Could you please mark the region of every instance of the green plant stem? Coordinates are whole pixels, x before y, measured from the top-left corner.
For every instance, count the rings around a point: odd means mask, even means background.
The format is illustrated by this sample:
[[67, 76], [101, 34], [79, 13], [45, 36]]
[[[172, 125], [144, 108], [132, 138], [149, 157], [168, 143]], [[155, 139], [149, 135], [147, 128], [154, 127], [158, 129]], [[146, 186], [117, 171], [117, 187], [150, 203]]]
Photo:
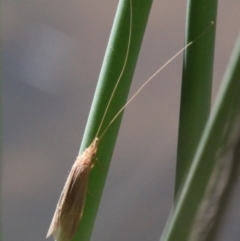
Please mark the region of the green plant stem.
[[[233, 149], [232, 154], [228, 161], [231, 162], [231, 166], [228, 183], [226, 185], [218, 210], [219, 210], [214, 220], [216, 220], [210, 233], [206, 240], [211, 241], [218, 240], [217, 234], [221, 232], [220, 227], [222, 219], [225, 213], [228, 206], [229, 200], [231, 199], [234, 189], [235, 185], [239, 179], [239, 174], [240, 162], [239, 164], [240, 156], [240, 80], [240, 32], [228, 66], [228, 67], [224, 77], [224, 84], [222, 87], [222, 95], [225, 95], [222, 101], [222, 105], [224, 105], [222, 112], [223, 115], [227, 115], [228, 119], [228, 126], [229, 131], [228, 135], [232, 135], [231, 136], [230, 142], [223, 139], [228, 146], [226, 147], [229, 149]], [[219, 98], [219, 103], [221, 100]], [[229, 144], [231, 147], [229, 148]]]
[[[175, 196], [176, 196], [188, 171], [208, 117], [211, 103], [211, 92], [213, 68], [215, 33], [216, 23], [203, 35], [203, 36], [194, 43], [191, 47], [187, 49], [184, 55], [183, 68], [182, 87], [180, 113], [179, 128], [178, 145], [175, 192]], [[216, 22], [217, 8], [217, 0], [212, 0], [208, 1], [202, 0], [188, 0], [187, 12], [186, 29], [185, 45], [197, 37], [210, 26], [212, 21]]]
[[[89, 146], [95, 136], [112, 92], [122, 69], [126, 58], [126, 54], [129, 37], [130, 21], [130, 4], [129, 0], [120, 0], [109, 41], [103, 63], [89, 116], [80, 150], [80, 153]], [[73, 241], [83, 241], [90, 240], [90, 238], [101, 197], [106, 177], [106, 173], [109, 167], [121, 121], [121, 114], [108, 130], [100, 142], [97, 154], [97, 157], [101, 168], [96, 164], [91, 173], [88, 188], [89, 191], [94, 197], [88, 194], [83, 216], [76, 234]], [[152, 1], [138, 0], [132, 0], [132, 35], [129, 54], [124, 72], [120, 82], [112, 100], [101, 130], [100, 134], [110, 122], [119, 109], [123, 106], [127, 99], [131, 81], [142, 41], [150, 10]]]
[[[190, 169], [183, 186], [172, 213], [166, 226], [161, 239], [163, 241], [187, 241], [200, 206], [204, 200], [206, 190], [215, 168], [219, 161], [232, 162], [236, 155], [240, 154], [236, 152], [236, 148], [239, 146], [240, 132], [240, 80], [240, 34], [234, 49], [227, 69], [225, 73], [221, 87], [217, 97], [215, 105], [205, 128]], [[212, 208], [217, 200], [213, 199]], [[204, 240], [201, 236], [200, 240]], [[232, 168], [230, 163], [230, 168]]]

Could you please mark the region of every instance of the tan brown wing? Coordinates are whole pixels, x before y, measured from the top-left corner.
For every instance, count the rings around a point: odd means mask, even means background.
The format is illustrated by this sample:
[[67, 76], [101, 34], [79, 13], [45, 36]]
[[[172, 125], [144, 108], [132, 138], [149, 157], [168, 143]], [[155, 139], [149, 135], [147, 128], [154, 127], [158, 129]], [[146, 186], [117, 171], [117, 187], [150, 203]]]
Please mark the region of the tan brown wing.
[[53, 235], [57, 241], [67, 241], [71, 240], [75, 233], [83, 212], [86, 196], [87, 190], [87, 186], [90, 172], [92, 165], [92, 160], [86, 160], [87, 158], [91, 159], [90, 156], [81, 155], [76, 161], [73, 166], [70, 172], [62, 192], [54, 214], [50, 227], [48, 231], [47, 236]]

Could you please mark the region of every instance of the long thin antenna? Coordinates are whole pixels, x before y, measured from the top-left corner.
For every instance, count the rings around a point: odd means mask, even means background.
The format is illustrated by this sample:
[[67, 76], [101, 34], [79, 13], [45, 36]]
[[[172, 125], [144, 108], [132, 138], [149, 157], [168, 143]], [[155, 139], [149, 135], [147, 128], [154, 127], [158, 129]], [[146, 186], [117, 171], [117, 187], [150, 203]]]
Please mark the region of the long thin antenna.
[[210, 25], [199, 35], [192, 41], [190, 42], [179, 51], [171, 58], [161, 67], [140, 87], [135, 93], [123, 106], [116, 114], [113, 118], [109, 123], [99, 138], [99, 140], [101, 139], [112, 124], [116, 119], [123, 111], [133, 100], [142, 90], [156, 75], [160, 72], [171, 62], [185, 50], [192, 44], [205, 34], [208, 29], [214, 24], [213, 20]]
[[111, 125], [115, 120], [123, 111], [133, 100], [142, 90], [157, 74], [161, 71], [172, 61], [179, 55], [194, 42], [190, 42], [183, 48], [178, 52], [170, 59], [161, 67], [141, 86], [135, 93], [124, 105], [117, 113], [110, 122], [105, 129], [99, 138], [100, 139], [102, 138], [105, 133]]
[[128, 58], [129, 54], [130, 46], [131, 42], [132, 30], [132, 0], [129, 0], [130, 4], [130, 20], [129, 35], [127, 48], [126, 55], [122, 69], [115, 86], [113, 90], [109, 100], [106, 108], [101, 121], [97, 132], [96, 134], [96, 138], [97, 137], [99, 133], [102, 126], [103, 122], [105, 118], [110, 105], [117, 88], [120, 81], [124, 72]]

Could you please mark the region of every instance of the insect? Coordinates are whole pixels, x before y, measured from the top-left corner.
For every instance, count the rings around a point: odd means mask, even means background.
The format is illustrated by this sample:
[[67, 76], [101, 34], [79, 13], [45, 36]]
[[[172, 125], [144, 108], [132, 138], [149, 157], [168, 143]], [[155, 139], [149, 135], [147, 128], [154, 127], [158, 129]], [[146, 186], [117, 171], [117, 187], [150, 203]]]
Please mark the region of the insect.
[[88, 180], [91, 168], [94, 166], [95, 155], [96, 155], [99, 139], [96, 137], [88, 148], [78, 157], [73, 165], [63, 189], [52, 220], [47, 236], [48, 238], [52, 233], [56, 241], [68, 241], [72, 239], [74, 235], [79, 223], [82, 216], [86, 197]]
[[105, 110], [100, 124], [96, 135], [89, 147], [78, 157], [72, 167], [59, 199], [54, 215], [47, 234], [47, 238], [52, 235], [53, 235], [56, 241], [70, 241], [74, 236], [79, 223], [82, 217], [84, 209], [87, 192], [88, 182], [89, 177], [91, 170], [95, 164], [98, 145], [101, 139], [111, 125], [127, 106], [139, 93], [154, 77], [174, 59], [179, 55], [203, 34], [199, 35], [194, 41], [190, 42], [176, 54], [152, 75], [137, 91], [126, 103], [117, 113], [109, 123], [100, 135], [99, 135], [103, 121], [105, 117], [115, 92], [120, 81], [125, 68], [128, 57], [130, 47], [132, 27], [132, 0], [130, 0], [130, 21], [129, 36], [125, 60], [120, 74], [116, 84], [108, 102], [107, 106]]

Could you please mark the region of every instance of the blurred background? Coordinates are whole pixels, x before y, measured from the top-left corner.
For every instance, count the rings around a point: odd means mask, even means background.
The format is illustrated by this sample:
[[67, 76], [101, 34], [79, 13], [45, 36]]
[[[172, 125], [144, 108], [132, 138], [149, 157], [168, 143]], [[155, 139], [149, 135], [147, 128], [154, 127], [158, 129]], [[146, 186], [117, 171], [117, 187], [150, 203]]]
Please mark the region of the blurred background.
[[[1, 0], [1, 21], [3, 88], [3, 147], [2, 228], [4, 241], [40, 241], [44, 240], [57, 202], [65, 180], [78, 152], [111, 28], [118, 2], [117, 0], [30, 0]], [[134, 101], [125, 112], [101, 204], [93, 233], [92, 240], [140, 240], [151, 241], [159, 239], [171, 208], [173, 199], [181, 78], [182, 56], [166, 68]], [[131, 90], [132, 94], [142, 83], [183, 46], [184, 38], [186, 1], [162, 0], [154, 0]], [[213, 92], [213, 102], [239, 31], [240, 16], [239, 12], [240, 4], [238, 0], [219, 1]], [[223, 226], [220, 240], [239, 240], [240, 211], [239, 206], [240, 194], [238, 190], [233, 198]]]

